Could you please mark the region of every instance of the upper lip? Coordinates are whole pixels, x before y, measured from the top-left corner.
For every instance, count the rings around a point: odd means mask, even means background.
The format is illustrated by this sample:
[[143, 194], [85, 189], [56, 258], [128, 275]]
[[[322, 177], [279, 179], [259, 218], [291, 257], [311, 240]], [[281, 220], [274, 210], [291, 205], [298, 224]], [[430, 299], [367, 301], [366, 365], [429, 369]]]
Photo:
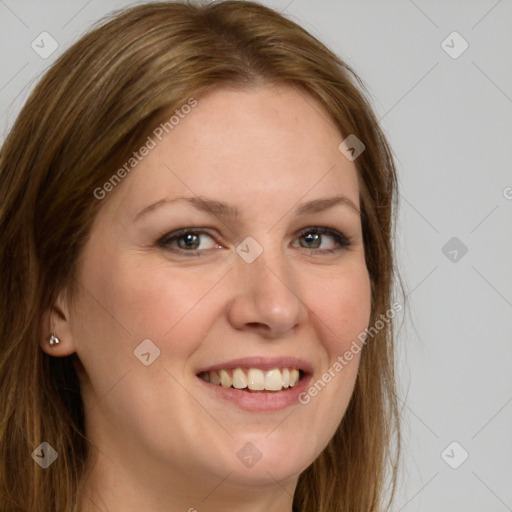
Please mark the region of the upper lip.
[[313, 370], [311, 364], [305, 360], [294, 357], [285, 357], [252, 357], [240, 358], [228, 361], [202, 368], [197, 372], [199, 374], [204, 372], [217, 371], [223, 369], [227, 370], [239, 368], [255, 368], [265, 370], [269, 370], [277, 368], [288, 368], [301, 370], [305, 373], [312, 373]]

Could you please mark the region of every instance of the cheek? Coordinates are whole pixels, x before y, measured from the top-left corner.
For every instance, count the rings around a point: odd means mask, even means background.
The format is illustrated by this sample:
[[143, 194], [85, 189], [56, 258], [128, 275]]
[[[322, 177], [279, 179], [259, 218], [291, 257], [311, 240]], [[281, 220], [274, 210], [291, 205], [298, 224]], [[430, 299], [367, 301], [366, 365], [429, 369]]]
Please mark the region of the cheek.
[[[201, 331], [207, 332], [213, 312], [210, 302], [218, 290], [217, 286], [222, 287], [222, 279], [230, 267], [205, 269], [197, 267], [190, 267], [186, 269], [174, 268], [163, 258], [158, 259], [149, 255], [147, 263], [135, 267], [130, 260], [137, 260], [133, 256], [127, 255], [124, 261], [120, 261], [120, 272], [118, 280], [114, 285], [117, 298], [116, 305], [119, 315], [130, 327], [132, 332], [141, 336], [152, 337], [166, 344], [175, 338], [181, 340], [184, 332], [191, 331], [194, 339], [201, 339]], [[176, 348], [179, 350], [185, 344], [179, 341]]]
[[361, 335], [368, 326], [371, 312], [371, 290], [369, 276], [365, 265], [354, 265], [340, 270], [338, 277], [329, 281], [318, 296], [316, 302], [312, 308], [318, 315], [317, 332], [323, 333], [319, 336], [327, 355], [321, 375], [316, 376], [323, 381], [315, 387], [329, 398], [323, 403], [338, 404], [331, 411], [333, 425], [340, 421], [352, 393], [358, 370], [362, 344]]
[[353, 340], [357, 340], [360, 333], [364, 331], [368, 325], [371, 312], [371, 289], [369, 276], [365, 265], [354, 265], [349, 267], [342, 269], [337, 277], [323, 283], [322, 287], [317, 289], [311, 300], [311, 308], [317, 315], [319, 319], [319, 326], [324, 334], [324, 338], [330, 359], [335, 358], [347, 350]]
[[211, 301], [225, 284], [221, 281], [229, 270], [229, 265], [207, 269], [191, 266], [186, 269], [172, 267], [165, 258], [156, 257], [155, 253], [136, 253], [128, 250], [110, 254], [106, 251], [101, 254], [90, 255], [88, 267], [84, 269], [83, 275], [87, 277], [87, 287], [98, 300], [87, 313], [94, 318], [98, 338], [108, 337], [107, 343], [123, 347], [133, 359], [133, 351], [144, 339], [150, 339], [162, 350], [172, 350], [172, 362], [183, 361], [198, 347], [205, 336], [217, 311]]

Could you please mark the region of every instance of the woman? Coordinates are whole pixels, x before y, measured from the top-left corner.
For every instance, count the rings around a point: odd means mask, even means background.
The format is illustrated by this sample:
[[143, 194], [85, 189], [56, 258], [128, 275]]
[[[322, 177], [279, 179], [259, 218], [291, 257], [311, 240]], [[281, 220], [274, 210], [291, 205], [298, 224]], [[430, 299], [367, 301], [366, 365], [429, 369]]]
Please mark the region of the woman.
[[377, 512], [394, 495], [400, 440], [393, 368], [393, 316], [403, 306], [390, 303], [394, 276], [392, 218], [396, 213], [396, 176], [391, 152], [352, 70], [303, 29], [272, 10], [252, 2], [225, 1], [202, 6], [182, 2], [146, 4], [121, 11], [87, 34], [56, 61], [32, 93], [4, 144], [0, 157], [0, 259], [3, 276], [1, 323], [0, 507], [3, 512], [92, 510], [201, 511], [231, 510]]

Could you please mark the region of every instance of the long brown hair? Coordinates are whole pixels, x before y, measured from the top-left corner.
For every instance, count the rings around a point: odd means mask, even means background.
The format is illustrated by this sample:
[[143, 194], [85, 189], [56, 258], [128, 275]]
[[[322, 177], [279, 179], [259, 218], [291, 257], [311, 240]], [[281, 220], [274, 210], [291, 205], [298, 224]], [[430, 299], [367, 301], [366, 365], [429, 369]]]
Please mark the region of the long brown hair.
[[[226, 85], [245, 87], [257, 84], [288, 84], [316, 97], [340, 130], [340, 140], [352, 133], [367, 146], [355, 162], [358, 174], [365, 254], [372, 290], [371, 326], [390, 308], [396, 273], [393, 250], [397, 202], [397, 178], [391, 150], [372, 111], [363, 83], [349, 66], [294, 22], [271, 9], [250, 1], [226, 1], [200, 5], [184, 2], [158, 2], [128, 8], [105, 19], [69, 49], [48, 70], [27, 101], [0, 151], [0, 264], [2, 285], [0, 299], [0, 509], [4, 512], [68, 512], [75, 504], [88, 453], [80, 386], [74, 367], [75, 355], [60, 358], [50, 357], [41, 350], [42, 319], [62, 289], [73, 290], [75, 269], [94, 217], [103, 203], [94, 196], [94, 190], [101, 188], [162, 116], [211, 88]], [[354, 392], [342, 422], [326, 448], [300, 476], [294, 499], [294, 509], [303, 512], [378, 512], [389, 486], [389, 506], [395, 490], [400, 449], [400, 430], [394, 369], [393, 321], [389, 320], [364, 347]], [[58, 452], [58, 461], [44, 471], [29, 456], [42, 441], [46, 441]]]

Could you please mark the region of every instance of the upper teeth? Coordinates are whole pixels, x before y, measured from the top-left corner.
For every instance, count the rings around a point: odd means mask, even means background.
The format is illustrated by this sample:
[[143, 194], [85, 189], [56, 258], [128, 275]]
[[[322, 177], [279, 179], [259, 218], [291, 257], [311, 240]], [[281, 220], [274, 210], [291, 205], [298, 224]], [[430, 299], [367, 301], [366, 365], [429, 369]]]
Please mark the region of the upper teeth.
[[265, 371], [257, 368], [252, 368], [245, 370], [238, 368], [232, 371], [226, 370], [204, 372], [199, 375], [202, 379], [215, 385], [221, 385], [226, 388], [232, 387], [239, 389], [279, 391], [284, 388], [294, 387], [299, 382], [299, 370], [286, 368], [282, 369], [277, 368]]

